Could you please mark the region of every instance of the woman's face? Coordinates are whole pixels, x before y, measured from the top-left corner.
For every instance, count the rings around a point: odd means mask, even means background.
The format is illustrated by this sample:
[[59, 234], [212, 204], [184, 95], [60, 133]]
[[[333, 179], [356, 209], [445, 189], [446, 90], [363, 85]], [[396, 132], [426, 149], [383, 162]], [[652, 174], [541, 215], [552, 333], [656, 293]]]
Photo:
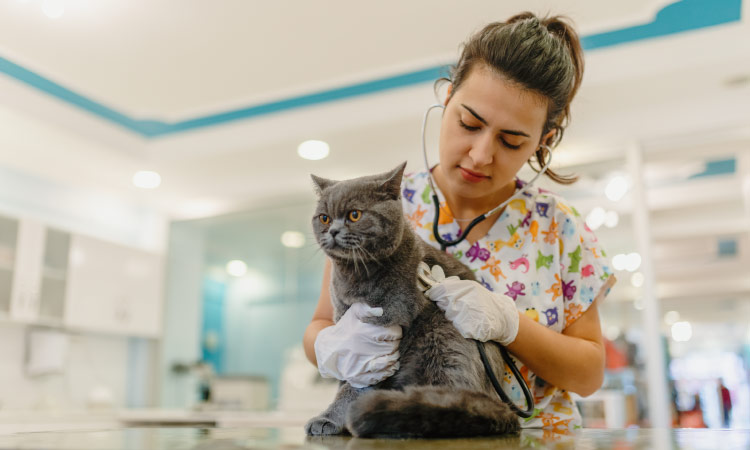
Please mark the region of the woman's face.
[[[439, 168], [442, 187], [458, 198], [492, 202], [500, 196], [512, 194], [517, 173], [539, 146], [547, 111], [547, 101], [540, 95], [522, 89], [479, 64], [470, 71], [468, 76], [448, 101], [442, 119], [439, 146], [440, 162]], [[554, 131], [544, 137], [549, 138]]]

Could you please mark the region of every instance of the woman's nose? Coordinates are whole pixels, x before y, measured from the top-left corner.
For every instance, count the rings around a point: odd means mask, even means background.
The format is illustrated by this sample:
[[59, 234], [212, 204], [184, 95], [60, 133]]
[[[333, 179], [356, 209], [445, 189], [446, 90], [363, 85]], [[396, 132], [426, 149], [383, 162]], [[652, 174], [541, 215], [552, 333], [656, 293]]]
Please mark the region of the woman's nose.
[[495, 143], [493, 137], [488, 134], [490, 133], [483, 133], [482, 135], [478, 136], [476, 140], [473, 144], [469, 154], [474, 163], [478, 167], [484, 166], [492, 163], [495, 156], [495, 150], [496, 152]]

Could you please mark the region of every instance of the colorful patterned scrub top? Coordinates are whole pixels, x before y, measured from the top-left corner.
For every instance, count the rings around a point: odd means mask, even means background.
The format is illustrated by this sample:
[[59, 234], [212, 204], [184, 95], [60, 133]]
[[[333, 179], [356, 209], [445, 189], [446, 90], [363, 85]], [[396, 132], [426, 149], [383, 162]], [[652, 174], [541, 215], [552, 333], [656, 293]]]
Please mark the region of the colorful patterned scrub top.
[[[465, 241], [446, 250], [476, 272], [477, 278], [487, 289], [504, 294], [514, 299], [519, 310], [539, 323], [560, 333], [583, 314], [597, 298], [606, 296], [615, 281], [605, 254], [599, 245], [596, 238], [575, 209], [569, 206], [558, 195], [532, 186], [527, 192], [510, 203], [486, 235], [472, 245]], [[521, 419], [522, 427], [543, 427], [564, 432], [578, 427], [582, 424], [580, 414], [569, 393], [546, 382], [516, 360], [520, 372], [524, 377], [534, 396], [536, 408], [532, 419]], [[419, 236], [427, 242], [439, 248], [432, 232], [434, 215], [433, 199], [426, 172], [405, 175], [402, 185], [402, 195], [405, 214]], [[438, 230], [444, 239], [452, 240], [460, 236], [459, 222], [454, 221], [441, 192], [437, 192], [441, 210]], [[503, 388], [516, 403], [522, 406], [524, 402], [521, 390], [507, 366], [503, 379]], [[518, 179], [517, 189], [525, 184]]]

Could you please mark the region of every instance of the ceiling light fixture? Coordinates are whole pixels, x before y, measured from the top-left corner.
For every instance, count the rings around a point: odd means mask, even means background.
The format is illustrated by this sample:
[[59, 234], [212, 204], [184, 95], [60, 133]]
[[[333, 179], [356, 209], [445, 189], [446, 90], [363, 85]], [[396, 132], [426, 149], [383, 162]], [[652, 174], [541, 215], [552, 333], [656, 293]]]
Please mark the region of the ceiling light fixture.
[[679, 321], [680, 317], [680, 316], [679, 312], [672, 310], [667, 312], [664, 316], [664, 322], [668, 325], [670, 326]]
[[63, 14], [65, 9], [62, 0], [46, 0], [41, 3], [41, 8], [45, 15], [52, 19], [56, 19], [60, 18]]
[[319, 160], [328, 156], [330, 149], [329, 145], [326, 142], [318, 140], [309, 140], [301, 143], [298, 147], [298, 155], [303, 158], [309, 160]]
[[617, 212], [615, 211], [607, 211], [606, 216], [604, 220], [604, 225], [609, 228], [613, 228], [617, 226], [619, 222], [619, 216]]
[[135, 186], [139, 188], [146, 189], [153, 189], [159, 187], [161, 182], [161, 178], [159, 174], [155, 172], [151, 171], [139, 171], [134, 174], [132, 181]]
[[290, 248], [298, 248], [302, 247], [305, 243], [305, 237], [303, 233], [296, 231], [285, 231], [281, 236], [281, 241], [284, 246]]
[[592, 230], [597, 230], [601, 225], [605, 223], [607, 217], [607, 213], [603, 208], [599, 207], [595, 207], [587, 216], [585, 221], [587, 226]]
[[690, 323], [686, 321], [682, 321], [676, 322], [671, 326], [671, 334], [674, 341], [679, 342], [685, 342], [690, 340], [692, 336], [692, 327]]
[[629, 188], [629, 183], [626, 177], [619, 175], [612, 178], [608, 183], [605, 189], [605, 194], [607, 198], [611, 201], [615, 202], [620, 200], [624, 197], [627, 192]]
[[247, 273], [247, 267], [246, 263], [240, 260], [232, 260], [227, 263], [226, 268], [227, 273], [232, 276], [237, 277], [241, 277]]

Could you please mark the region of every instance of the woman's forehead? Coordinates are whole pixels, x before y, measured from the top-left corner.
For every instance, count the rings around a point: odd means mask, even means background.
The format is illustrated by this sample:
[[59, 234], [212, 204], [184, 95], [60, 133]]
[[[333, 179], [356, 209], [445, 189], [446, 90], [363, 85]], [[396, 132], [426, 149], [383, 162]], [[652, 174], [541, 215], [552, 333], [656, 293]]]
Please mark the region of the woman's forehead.
[[542, 95], [524, 88], [517, 83], [510, 81], [501, 75], [482, 66], [478, 66], [470, 72], [454, 95], [454, 100], [461, 104], [468, 106], [486, 120], [490, 126], [523, 128], [528, 132], [540, 133], [546, 121], [547, 111], [547, 100]]

